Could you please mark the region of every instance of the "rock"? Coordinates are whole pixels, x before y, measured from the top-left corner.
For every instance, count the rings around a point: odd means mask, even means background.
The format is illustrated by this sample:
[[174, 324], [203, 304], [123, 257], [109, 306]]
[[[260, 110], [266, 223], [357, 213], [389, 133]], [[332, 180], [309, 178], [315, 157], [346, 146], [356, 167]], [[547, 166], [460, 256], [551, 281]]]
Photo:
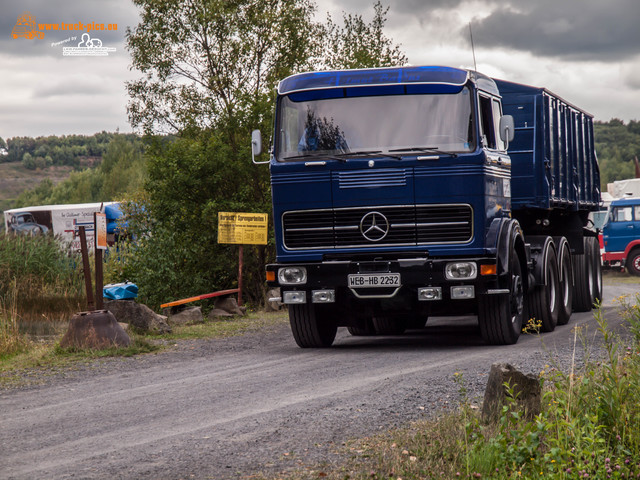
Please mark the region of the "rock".
[[73, 347], [91, 349], [106, 349], [112, 347], [126, 347], [131, 344], [131, 340], [129, 336], [119, 324], [113, 314], [106, 310], [93, 311], [83, 312], [76, 314], [71, 318], [68, 330], [60, 341], [60, 346], [63, 348]]
[[183, 325], [199, 323], [203, 322], [204, 318], [201, 307], [196, 306], [192, 307], [186, 308], [174, 314], [169, 314], [167, 321], [170, 325]]
[[483, 402], [482, 413], [483, 419], [487, 422], [494, 422], [501, 416], [502, 406], [506, 404], [507, 391], [503, 383], [507, 383], [513, 387], [513, 393], [516, 399], [515, 404], [519, 410], [523, 411], [525, 418], [531, 419], [541, 412], [541, 385], [537, 376], [530, 374], [524, 374], [511, 365], [502, 363], [495, 363], [491, 367]]
[[214, 306], [214, 310], [218, 309], [234, 315], [244, 315], [242, 311], [238, 306], [237, 302], [235, 298], [230, 296], [224, 297], [219, 297], [215, 299]]
[[234, 316], [234, 315], [224, 310], [223, 310], [215, 308], [209, 312], [208, 317], [209, 319], [214, 320], [222, 317], [225, 318], [230, 318]]
[[143, 332], [149, 332], [158, 334], [171, 333], [171, 328], [167, 322], [167, 317], [157, 314], [144, 304], [140, 304], [132, 300], [112, 300], [110, 301], [105, 301], [105, 308], [113, 314], [118, 322], [128, 323], [134, 328]]
[[[265, 311], [278, 311], [282, 309], [283, 305], [281, 301], [281, 295], [280, 288], [273, 288], [268, 290], [266, 294], [265, 305]], [[272, 299], [278, 299], [276, 300], [270, 300]]]

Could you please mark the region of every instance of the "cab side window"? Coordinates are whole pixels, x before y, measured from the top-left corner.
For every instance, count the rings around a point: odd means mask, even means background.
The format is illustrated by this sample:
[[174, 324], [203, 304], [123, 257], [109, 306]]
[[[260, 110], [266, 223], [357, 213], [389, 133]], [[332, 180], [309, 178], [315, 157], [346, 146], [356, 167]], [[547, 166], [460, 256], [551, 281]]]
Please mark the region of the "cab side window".
[[493, 108], [491, 99], [482, 95], [479, 96], [480, 118], [480, 126], [482, 142], [485, 148], [493, 149], [497, 149], [496, 140], [496, 130], [493, 112]]
[[506, 145], [500, 137], [499, 131], [500, 120], [502, 116], [501, 103], [496, 99], [492, 99], [492, 109], [494, 125], [496, 148], [502, 151], [506, 150]]
[[626, 207], [616, 207], [613, 212], [613, 222], [620, 222], [631, 221], [633, 220], [632, 213], [632, 209], [631, 205]]

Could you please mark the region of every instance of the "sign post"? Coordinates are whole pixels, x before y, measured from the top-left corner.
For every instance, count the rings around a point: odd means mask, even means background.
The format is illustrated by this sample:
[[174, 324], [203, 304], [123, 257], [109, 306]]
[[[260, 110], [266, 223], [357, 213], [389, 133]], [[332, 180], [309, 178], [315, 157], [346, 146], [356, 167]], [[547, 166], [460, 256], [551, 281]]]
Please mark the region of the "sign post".
[[243, 245], [248, 244], [263, 245], [267, 245], [268, 223], [268, 214], [258, 213], [245, 213], [219, 212], [218, 217], [218, 243], [229, 244], [239, 244], [238, 287], [238, 305], [242, 305], [242, 279], [243, 257]]
[[103, 310], [103, 250], [107, 250], [107, 226], [106, 215], [103, 213], [94, 213], [94, 220], [95, 262], [96, 290], [95, 294], [96, 310]]

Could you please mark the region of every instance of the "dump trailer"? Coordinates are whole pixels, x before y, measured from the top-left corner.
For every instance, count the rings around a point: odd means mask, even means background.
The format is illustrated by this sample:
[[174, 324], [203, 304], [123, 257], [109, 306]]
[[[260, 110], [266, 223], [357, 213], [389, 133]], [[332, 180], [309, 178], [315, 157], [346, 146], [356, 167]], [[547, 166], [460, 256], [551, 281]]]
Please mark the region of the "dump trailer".
[[[338, 326], [347, 327], [352, 335], [389, 335], [424, 326], [429, 316], [477, 315], [482, 338], [489, 344], [514, 344], [531, 317], [543, 332], [568, 323], [573, 311], [588, 311], [601, 298], [602, 289], [597, 232], [590, 228], [588, 214], [600, 207], [599, 169], [594, 148], [592, 116], [546, 89], [493, 79], [471, 70], [434, 66], [406, 67], [301, 73], [282, 80], [278, 86], [273, 143], [269, 155], [276, 248], [276, 263], [265, 266], [268, 285], [280, 288], [282, 303], [287, 304], [293, 336], [300, 347], [328, 347], [333, 343]], [[254, 130], [252, 141], [254, 160], [261, 150], [261, 134]]]

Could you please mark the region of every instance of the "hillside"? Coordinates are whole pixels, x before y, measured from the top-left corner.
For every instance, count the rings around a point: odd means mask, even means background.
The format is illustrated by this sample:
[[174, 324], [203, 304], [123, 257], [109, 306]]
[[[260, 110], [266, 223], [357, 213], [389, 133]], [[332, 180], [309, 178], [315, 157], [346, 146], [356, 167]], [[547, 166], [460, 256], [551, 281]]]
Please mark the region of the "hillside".
[[53, 166], [43, 169], [32, 170], [25, 168], [21, 162], [14, 162], [10, 163], [0, 163], [0, 212], [11, 208], [16, 198], [23, 192], [34, 188], [43, 180], [49, 178], [55, 185], [69, 177], [70, 173], [75, 169], [71, 166]]

